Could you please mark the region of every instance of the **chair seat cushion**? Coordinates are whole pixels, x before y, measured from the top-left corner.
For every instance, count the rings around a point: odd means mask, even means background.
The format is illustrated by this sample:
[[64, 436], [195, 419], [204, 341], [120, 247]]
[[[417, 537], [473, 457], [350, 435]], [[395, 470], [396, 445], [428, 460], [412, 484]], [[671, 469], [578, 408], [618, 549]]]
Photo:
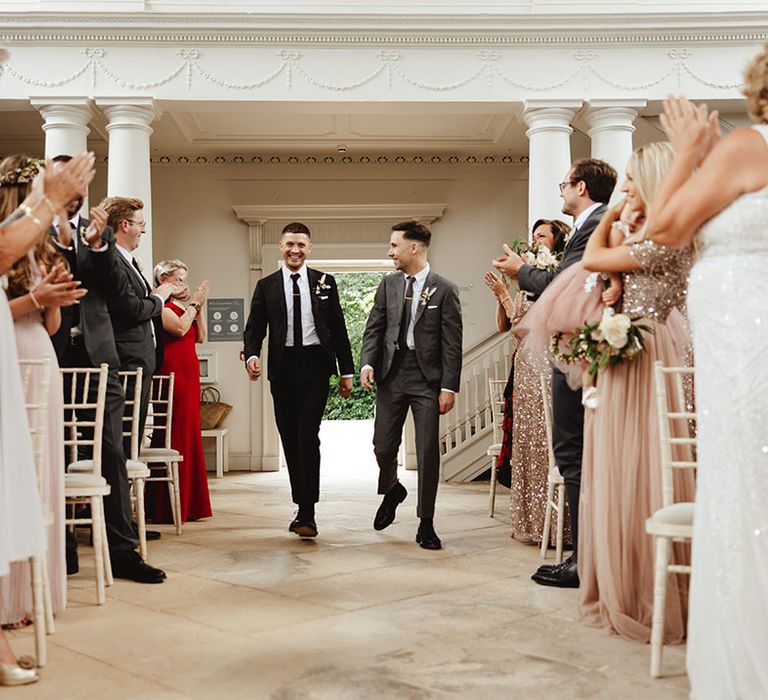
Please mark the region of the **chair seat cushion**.
[[83, 460], [80, 460], [70, 463], [67, 468], [67, 473], [73, 474], [78, 473], [89, 473], [93, 472], [94, 468], [94, 463], [92, 459], [87, 459]]
[[139, 456], [142, 461], [156, 460], [171, 459], [177, 461], [182, 461], [183, 458], [180, 453], [176, 450], [168, 448], [154, 447], [148, 447], [146, 448], [142, 448]]
[[136, 460], [128, 459], [126, 462], [126, 468], [129, 478], [144, 478], [149, 477], [151, 473], [148, 467], [144, 462]]
[[72, 497], [82, 492], [82, 495], [106, 495], [110, 493], [111, 489], [109, 485], [103, 477], [88, 473], [67, 473], [65, 476], [65, 496]]
[[645, 529], [648, 534], [675, 537], [692, 538], [694, 505], [691, 501], [673, 504], [658, 510], [646, 520]]
[[486, 454], [489, 456], [497, 456], [501, 453], [502, 443], [495, 443], [490, 446], [487, 450]]

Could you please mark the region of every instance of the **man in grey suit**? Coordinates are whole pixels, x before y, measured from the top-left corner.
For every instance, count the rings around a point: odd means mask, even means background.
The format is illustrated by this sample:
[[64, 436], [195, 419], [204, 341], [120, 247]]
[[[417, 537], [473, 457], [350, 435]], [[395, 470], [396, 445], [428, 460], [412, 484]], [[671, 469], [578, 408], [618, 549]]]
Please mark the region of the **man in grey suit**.
[[[510, 254], [493, 262], [502, 273], [518, 279], [519, 288], [538, 297], [560, 272], [582, 259], [587, 242], [606, 210], [606, 206], [616, 185], [617, 173], [608, 163], [594, 159], [581, 159], [574, 162], [564, 181], [559, 184], [563, 204], [562, 212], [574, 217], [574, 229], [566, 246], [561, 264], [555, 271], [541, 270], [525, 264], [520, 256]], [[553, 450], [556, 462], [564, 479], [569, 508], [573, 543], [573, 554], [559, 566], [541, 566], [532, 577], [538, 584], [560, 587], [579, 587], [577, 567], [578, 524], [583, 438], [584, 408], [581, 402], [581, 391], [570, 389], [563, 374], [557, 369], [552, 370]]]
[[440, 549], [442, 544], [434, 529], [433, 519], [440, 469], [439, 416], [451, 410], [459, 388], [462, 359], [462, 323], [458, 290], [456, 285], [432, 271], [426, 259], [432, 232], [425, 226], [415, 221], [407, 221], [393, 226], [388, 254], [400, 272], [386, 276], [379, 285], [364, 333], [361, 355], [361, 385], [371, 391], [375, 381], [377, 393], [374, 435], [374, 449], [380, 472], [377, 492], [385, 496], [374, 518], [374, 528], [381, 531], [394, 521], [396, 508], [406, 497], [407, 491], [397, 478], [397, 458], [404, 423], [409, 407], [414, 417], [418, 474], [418, 495], [417, 516], [421, 519], [415, 541], [424, 549]]
[[[114, 232], [118, 269], [123, 276], [122, 293], [108, 298], [107, 303], [112, 325], [121, 371], [143, 370], [139, 428], [139, 435], [143, 435], [148, 409], [152, 376], [158, 368], [156, 362], [158, 347], [162, 349], [162, 332], [161, 313], [165, 302], [174, 289], [174, 285], [165, 283], [153, 289], [142, 273], [134, 254], [145, 231], [145, 223], [143, 213], [144, 205], [140, 199], [121, 197], [108, 197], [100, 205], [108, 214], [107, 224]], [[130, 440], [126, 438], [126, 454], [130, 452], [129, 444]]]

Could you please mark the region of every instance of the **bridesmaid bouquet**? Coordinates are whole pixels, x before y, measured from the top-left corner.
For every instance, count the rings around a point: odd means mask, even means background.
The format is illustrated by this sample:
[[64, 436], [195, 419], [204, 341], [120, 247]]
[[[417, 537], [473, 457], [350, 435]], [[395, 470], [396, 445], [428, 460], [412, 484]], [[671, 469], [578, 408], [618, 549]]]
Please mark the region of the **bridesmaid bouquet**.
[[648, 325], [637, 323], [638, 318], [632, 318], [622, 313], [615, 313], [611, 307], [606, 307], [600, 322], [586, 323], [576, 328], [571, 336], [565, 343], [565, 350], [562, 346], [565, 333], [560, 332], [553, 334], [551, 342], [551, 352], [557, 361], [568, 363], [584, 363], [589, 376], [594, 379], [600, 370], [623, 361], [634, 359], [645, 347], [642, 331], [653, 333], [653, 329]]
[[527, 264], [538, 269], [547, 270], [553, 272], [557, 269], [560, 264], [562, 258], [562, 254], [553, 254], [546, 246], [539, 244], [532, 245], [524, 240], [514, 240], [511, 246], [504, 246], [506, 252], [514, 252], [525, 260]]

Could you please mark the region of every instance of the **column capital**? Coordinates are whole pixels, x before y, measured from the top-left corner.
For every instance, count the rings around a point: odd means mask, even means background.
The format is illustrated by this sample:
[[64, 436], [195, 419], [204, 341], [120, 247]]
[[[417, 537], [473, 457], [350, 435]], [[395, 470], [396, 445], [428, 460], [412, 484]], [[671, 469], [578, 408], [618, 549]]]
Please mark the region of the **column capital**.
[[86, 97], [68, 97], [56, 98], [46, 97], [42, 98], [32, 97], [29, 101], [33, 107], [38, 110], [45, 120], [42, 127], [44, 131], [64, 127], [79, 131], [86, 137], [90, 131], [88, 126], [92, 116], [91, 100]]
[[587, 109], [585, 115], [586, 120], [590, 128], [587, 134], [591, 137], [602, 131], [627, 131], [632, 134], [635, 130], [634, 123], [640, 110], [647, 105], [646, 100], [599, 99], [601, 100], [590, 100], [587, 104]]
[[570, 135], [573, 130], [570, 124], [577, 111], [583, 105], [581, 100], [566, 101], [531, 100], [524, 103], [523, 120], [529, 128], [526, 134], [530, 139], [532, 134], [542, 131], [550, 132], [555, 131], [563, 132]]
[[117, 129], [138, 129], [151, 134], [153, 129], [149, 126], [161, 113], [152, 98], [100, 98], [96, 100], [96, 104], [107, 117], [109, 121], [106, 127], [108, 132]]

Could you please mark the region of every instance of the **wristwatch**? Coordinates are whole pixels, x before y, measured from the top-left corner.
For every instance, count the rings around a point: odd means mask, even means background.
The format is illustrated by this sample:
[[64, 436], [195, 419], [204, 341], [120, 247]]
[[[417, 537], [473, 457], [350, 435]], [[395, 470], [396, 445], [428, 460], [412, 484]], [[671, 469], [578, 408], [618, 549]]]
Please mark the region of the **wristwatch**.
[[199, 310], [200, 306], [198, 303], [194, 302], [190, 302], [189, 306], [195, 309], [196, 311]]

